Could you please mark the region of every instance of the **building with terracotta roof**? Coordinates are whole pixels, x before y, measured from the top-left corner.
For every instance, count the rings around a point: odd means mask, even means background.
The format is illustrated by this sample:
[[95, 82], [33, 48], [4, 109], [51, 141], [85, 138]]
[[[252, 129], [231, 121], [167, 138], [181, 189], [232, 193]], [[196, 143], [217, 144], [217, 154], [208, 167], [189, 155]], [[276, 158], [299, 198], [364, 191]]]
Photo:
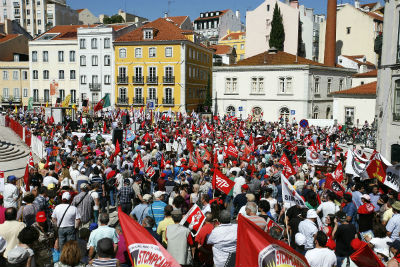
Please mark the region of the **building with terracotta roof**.
[[24, 28], [25, 28], [30, 35], [35, 36], [39, 35], [54, 26], [59, 25], [74, 25], [79, 24], [78, 13], [67, 5], [65, 0], [33, 0], [29, 1], [19, 0], [3, 0], [3, 16], [0, 16], [0, 22], [4, 22], [5, 19], [9, 19], [14, 20], [20, 24]]
[[338, 123], [342, 125], [346, 124], [350, 126], [354, 126], [361, 127], [367, 121], [369, 125], [374, 122], [375, 118], [376, 96], [377, 85], [377, 81], [375, 81], [370, 83], [364, 84], [345, 90], [333, 92], [331, 94], [333, 97], [333, 118]]
[[352, 81], [352, 86], [355, 87], [361, 85], [366, 84], [377, 81], [378, 72], [376, 69], [371, 71], [363, 73], [358, 73], [353, 76]]
[[78, 14], [79, 18], [79, 24], [87, 25], [96, 24], [100, 23], [100, 22], [99, 18], [94, 15], [89, 9], [85, 8], [86, 9], [80, 9], [76, 10]]
[[220, 45], [226, 45], [230, 46], [235, 49], [236, 55], [236, 62], [245, 58], [245, 46], [246, 32], [241, 31], [233, 32], [228, 31], [228, 34], [221, 38], [218, 43]]
[[237, 31], [243, 31], [243, 27], [240, 18], [240, 12], [236, 10], [236, 13], [229, 9], [224, 10], [216, 11], [211, 11], [200, 13], [200, 16], [193, 21], [195, 31], [200, 34], [211, 44], [217, 44], [219, 39], [224, 36], [230, 31], [232, 32]]
[[365, 55], [342, 55], [338, 56], [338, 64], [346, 68], [350, 68], [355, 69], [358, 73], [362, 73], [371, 71], [376, 69], [376, 67], [373, 63], [368, 61]]
[[165, 17], [167, 20], [173, 23], [178, 27], [183, 30], [185, 30], [189, 31], [194, 30], [193, 25], [193, 24], [190, 19], [189, 16], [167, 16], [167, 14], [166, 13]]
[[[398, 34], [400, 29], [399, 21], [400, 19], [400, 0], [389, 0], [385, 2], [383, 40], [381, 63], [378, 73], [378, 92], [376, 109], [377, 127], [377, 149], [386, 159], [390, 160], [393, 165], [400, 164], [400, 44], [400, 39]], [[395, 179], [394, 181], [398, 181], [398, 176], [392, 175], [386, 176]]]
[[181, 30], [174, 22], [164, 18], [159, 18], [116, 39], [114, 43], [115, 55], [115, 71], [116, 79], [115, 92], [117, 106], [127, 108], [131, 107], [140, 108], [149, 103], [154, 103], [156, 108], [162, 111], [185, 111], [200, 110], [207, 94], [207, 90], [211, 90], [212, 56], [212, 51], [201, 45], [194, 31]]
[[213, 57], [213, 66], [229, 65], [234, 64], [236, 61], [237, 55], [235, 50], [236, 49], [231, 46], [227, 45], [212, 45], [207, 48], [214, 50]]
[[[375, 52], [375, 40], [380, 33], [382, 33], [383, 27], [383, 16], [380, 12], [372, 11], [346, 3], [347, 4], [338, 5], [337, 10], [336, 47], [336, 57], [343, 55], [365, 55], [367, 61], [372, 63], [373, 65], [377, 65], [378, 61], [378, 56]], [[325, 34], [326, 22], [322, 22], [320, 26], [319, 53], [319, 62], [324, 62], [325, 42]]]
[[351, 87], [351, 76], [355, 74], [355, 70], [338, 67], [330, 67], [308, 59], [284, 52], [272, 49], [268, 51], [240, 61], [235, 64], [229, 66], [213, 67], [213, 89], [214, 109], [221, 115], [229, 114], [246, 118], [250, 116], [268, 121], [276, 121], [281, 115], [291, 121], [305, 119], [332, 119], [333, 113], [333, 98], [330, 94], [335, 91], [341, 91]]

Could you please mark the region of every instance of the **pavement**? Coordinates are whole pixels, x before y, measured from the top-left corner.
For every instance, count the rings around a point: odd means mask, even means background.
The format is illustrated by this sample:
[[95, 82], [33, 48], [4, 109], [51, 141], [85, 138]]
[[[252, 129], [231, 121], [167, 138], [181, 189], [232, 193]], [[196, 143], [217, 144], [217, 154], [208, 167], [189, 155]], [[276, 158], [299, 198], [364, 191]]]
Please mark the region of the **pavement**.
[[[17, 134], [13, 132], [10, 128], [6, 127], [0, 126], [0, 171], [4, 171], [4, 175], [5, 179], [8, 175], [14, 175], [18, 177], [23, 177], [25, 172], [25, 168], [27, 163], [30, 150], [30, 148], [21, 140]], [[35, 164], [39, 161], [39, 158], [33, 154]]]

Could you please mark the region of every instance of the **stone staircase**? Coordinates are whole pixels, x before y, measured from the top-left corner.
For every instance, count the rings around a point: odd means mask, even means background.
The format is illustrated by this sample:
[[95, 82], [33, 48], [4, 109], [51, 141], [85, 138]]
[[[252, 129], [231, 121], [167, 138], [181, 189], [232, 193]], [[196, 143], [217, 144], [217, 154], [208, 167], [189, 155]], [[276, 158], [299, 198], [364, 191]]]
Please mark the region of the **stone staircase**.
[[9, 142], [1, 140], [0, 141], [0, 162], [7, 162], [17, 160], [23, 158], [27, 158], [29, 154], [29, 152], [23, 147], [19, 145]]

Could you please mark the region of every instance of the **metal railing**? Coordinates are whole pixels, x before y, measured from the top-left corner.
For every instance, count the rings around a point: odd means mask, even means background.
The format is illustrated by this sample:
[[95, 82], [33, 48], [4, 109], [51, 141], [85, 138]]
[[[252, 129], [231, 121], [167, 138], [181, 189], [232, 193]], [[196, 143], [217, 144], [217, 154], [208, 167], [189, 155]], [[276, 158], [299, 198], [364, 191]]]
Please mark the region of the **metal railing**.
[[162, 102], [164, 106], [165, 105], [174, 105], [174, 98], [163, 98]]
[[117, 79], [117, 83], [120, 84], [127, 84], [129, 83], [129, 79], [128, 76], [118, 76]]
[[147, 76], [147, 84], [158, 84], [158, 77], [156, 76]]
[[120, 105], [129, 105], [129, 98], [125, 97], [121, 98], [122, 97], [118, 97], [117, 100], [117, 104]]
[[175, 76], [163, 76], [163, 83], [166, 84], [174, 84], [175, 82]]
[[133, 84], [144, 84], [144, 77], [142, 76], [134, 76], [132, 77], [133, 81]]
[[150, 101], [154, 101], [155, 105], [158, 105], [158, 98], [148, 98], [150, 97], [146, 98], [146, 103], [148, 103]]
[[136, 105], [143, 105], [144, 103], [144, 98], [142, 97], [138, 97], [140, 98], [133, 98], [133, 104]]
[[99, 83], [89, 83], [89, 89], [92, 91], [100, 91], [101, 89], [101, 84]]

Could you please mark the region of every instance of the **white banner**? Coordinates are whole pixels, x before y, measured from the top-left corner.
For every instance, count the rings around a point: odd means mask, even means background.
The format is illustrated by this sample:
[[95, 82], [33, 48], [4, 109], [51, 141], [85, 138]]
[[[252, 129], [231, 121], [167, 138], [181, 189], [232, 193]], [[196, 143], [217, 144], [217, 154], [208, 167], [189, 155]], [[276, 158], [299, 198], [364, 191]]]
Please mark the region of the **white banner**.
[[31, 146], [32, 152], [36, 155], [41, 159], [47, 158], [46, 157], [45, 147], [42, 141], [37, 137], [33, 135], [32, 134], [31, 141]]
[[324, 157], [320, 154], [316, 152], [311, 151], [310, 149], [306, 149], [306, 159], [308, 164], [315, 165], [323, 166], [325, 165], [325, 161]]
[[348, 150], [347, 157], [345, 172], [347, 174], [351, 174], [356, 177], [359, 177], [367, 179], [368, 178], [368, 174], [366, 172], [366, 166], [367, 168], [366, 160], [356, 155], [356, 153], [351, 150]]
[[306, 207], [305, 204], [304, 200], [301, 197], [296, 191], [290, 183], [284, 176], [285, 175], [281, 174], [282, 194], [283, 202], [289, 204], [288, 206], [290, 207], [296, 205], [298, 205], [302, 207]]

